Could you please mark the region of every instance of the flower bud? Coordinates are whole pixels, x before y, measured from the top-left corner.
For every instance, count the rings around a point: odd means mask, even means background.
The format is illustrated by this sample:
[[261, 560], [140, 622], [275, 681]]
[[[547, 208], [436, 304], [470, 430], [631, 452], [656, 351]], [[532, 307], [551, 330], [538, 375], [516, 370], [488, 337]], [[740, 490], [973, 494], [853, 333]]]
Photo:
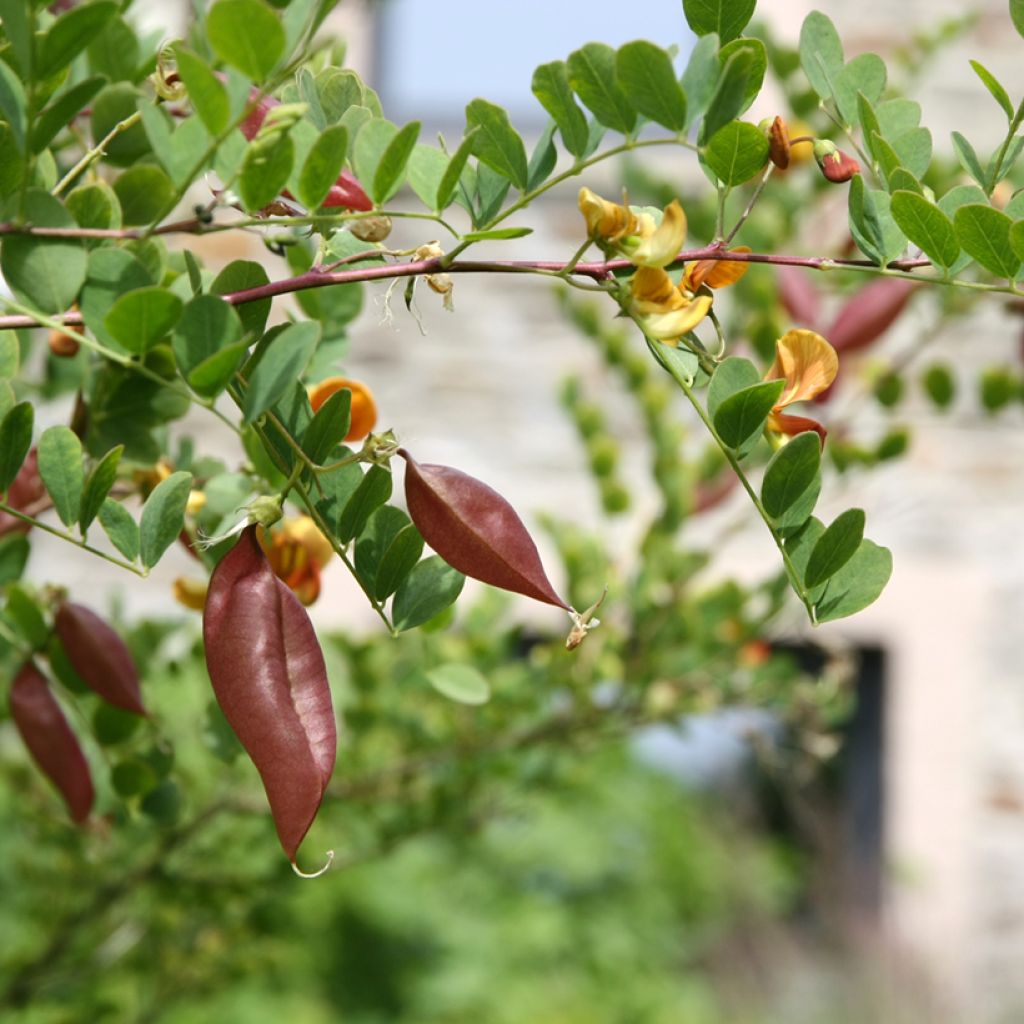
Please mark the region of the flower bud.
[[819, 139], [814, 146], [814, 155], [820, 169], [827, 180], [836, 183], [840, 183], [848, 181], [860, 171], [859, 163], [851, 157], [841, 151], [829, 140]]
[[69, 334], [55, 329], [49, 332], [48, 343], [50, 351], [54, 356], [64, 358], [72, 358], [78, 353], [80, 346], [78, 340]]
[[790, 162], [790, 138], [787, 125], [780, 116], [776, 116], [768, 129], [771, 162], [779, 169], [786, 169]]

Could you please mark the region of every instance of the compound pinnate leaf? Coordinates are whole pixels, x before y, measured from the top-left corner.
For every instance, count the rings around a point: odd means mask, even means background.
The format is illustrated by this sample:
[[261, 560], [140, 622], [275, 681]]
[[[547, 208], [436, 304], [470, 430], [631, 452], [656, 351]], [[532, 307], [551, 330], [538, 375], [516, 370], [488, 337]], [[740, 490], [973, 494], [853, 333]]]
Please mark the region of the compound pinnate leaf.
[[336, 755], [336, 727], [323, 655], [308, 615], [289, 588], [275, 576], [256, 537], [256, 526], [250, 526], [218, 565], [211, 578], [203, 619], [206, 662], [217, 700], [227, 720], [261, 775], [281, 844], [291, 863], [317, 812], [334, 767]]
[[398, 453], [406, 460], [405, 493], [409, 514], [427, 544], [455, 569], [482, 582], [566, 609], [568, 605], [555, 591], [544, 571], [536, 546], [518, 515], [507, 501], [489, 486], [458, 470], [444, 466], [418, 463], [402, 448]]
[[147, 714], [142, 702], [137, 669], [126, 644], [108, 623], [89, 609], [77, 603], [65, 601], [60, 606], [55, 617], [55, 630], [74, 670], [88, 686], [110, 704], [139, 715]]
[[27, 662], [19, 670], [11, 687], [10, 696], [11, 716], [34, 761], [60, 792], [74, 821], [79, 824], [88, 818], [95, 797], [89, 767], [78, 741], [44, 677], [32, 662]]

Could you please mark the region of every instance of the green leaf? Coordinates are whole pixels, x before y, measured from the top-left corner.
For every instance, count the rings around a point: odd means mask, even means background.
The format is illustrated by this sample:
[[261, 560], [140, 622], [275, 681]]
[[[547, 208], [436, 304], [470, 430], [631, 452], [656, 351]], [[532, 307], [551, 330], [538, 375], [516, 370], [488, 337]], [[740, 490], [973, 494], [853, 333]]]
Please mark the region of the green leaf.
[[30, 551], [30, 544], [27, 538], [22, 533], [0, 537], [0, 587], [21, 578], [27, 562]]
[[1020, 269], [1022, 260], [1013, 249], [1010, 240], [1011, 219], [1002, 212], [982, 204], [970, 204], [962, 207], [956, 211], [954, 222], [958, 239], [963, 249], [983, 267], [999, 277], [1013, 280]]
[[286, 43], [284, 29], [278, 17], [271, 8], [260, 0], [216, 0], [207, 14], [206, 31], [210, 44], [220, 58], [257, 82], [263, 81], [270, 73], [283, 55]]
[[751, 50], [745, 48], [737, 51], [727, 61], [723, 68], [703, 121], [700, 138], [704, 139], [712, 137], [718, 130], [736, 118], [746, 106], [748, 84], [755, 66], [755, 59]]
[[716, 33], [699, 38], [693, 49], [682, 77], [681, 84], [687, 100], [687, 130], [704, 114], [715, 92], [721, 69], [718, 59], [719, 42]]
[[449, 163], [449, 158], [441, 150], [423, 143], [417, 143], [410, 157], [407, 168], [408, 183], [421, 202], [429, 209], [435, 209], [438, 188]]
[[91, 471], [86, 481], [82, 497], [79, 516], [79, 525], [83, 536], [96, 517], [115, 482], [120, 461], [124, 448], [122, 444], [107, 452]]
[[387, 119], [377, 118], [368, 121], [361, 126], [356, 134], [352, 150], [354, 171], [362, 182], [372, 182], [386, 150], [398, 134], [398, 127]]
[[831, 20], [819, 11], [812, 11], [805, 19], [800, 32], [799, 45], [801, 65], [813, 89], [824, 101], [833, 98], [834, 84], [844, 67], [844, 54], [841, 40]]
[[[136, 114], [140, 103], [151, 101], [140, 90], [128, 82], [123, 81], [107, 86], [93, 99], [91, 119], [91, 137], [96, 143], [105, 138], [124, 120]], [[114, 136], [105, 147], [104, 162], [121, 167], [126, 167], [150, 153], [150, 146], [145, 130], [140, 122]]]
[[887, 138], [892, 138], [911, 130], [919, 125], [921, 117], [921, 109], [920, 104], [914, 101], [901, 98], [897, 98], [880, 103], [876, 106], [875, 111], [880, 128], [880, 133]]
[[207, 62], [178, 42], [173, 47], [178, 73], [187, 90], [188, 99], [196, 113], [211, 134], [217, 135], [227, 127], [231, 112], [227, 91]]
[[175, 129], [170, 117], [160, 105], [144, 104], [139, 107], [143, 125], [154, 152], [174, 183], [180, 188], [189, 184], [202, 163], [211, 142], [211, 137], [198, 117], [187, 118]]
[[378, 600], [385, 600], [397, 587], [419, 560], [423, 547], [423, 542], [407, 514], [400, 509], [384, 504], [371, 515], [355, 546], [355, 562], [357, 574]]
[[644, 116], [675, 132], [681, 132], [686, 126], [686, 98], [676, 78], [671, 59], [665, 50], [649, 42], [640, 40], [623, 45], [616, 53], [616, 72], [618, 81], [631, 104]]
[[932, 149], [932, 137], [930, 131], [925, 128], [920, 127], [910, 129], [890, 139], [890, 143], [900, 162], [906, 168], [914, 175], [919, 178], [924, 176], [928, 170], [931, 161]]
[[811, 551], [804, 573], [804, 584], [811, 591], [832, 577], [852, 558], [862, 541], [865, 522], [865, 515], [862, 509], [849, 509], [838, 516], [817, 541]]
[[449, 566], [438, 556], [432, 555], [418, 563], [398, 588], [392, 604], [392, 620], [395, 628], [400, 631], [406, 631], [427, 622], [453, 603], [461, 593], [465, 580], [463, 575]]
[[871, 136], [870, 147], [876, 163], [886, 184], [890, 182], [896, 171], [901, 167], [900, 158], [889, 142], [876, 133]]
[[548, 178], [556, 167], [558, 155], [554, 140], [556, 125], [550, 119], [539, 136], [529, 160], [527, 178], [527, 191], [532, 191]]
[[103, 31], [91, 41], [88, 47], [88, 61], [92, 71], [105, 76], [111, 82], [134, 81], [139, 75], [142, 62], [139, 38], [136, 33], [121, 16], [116, 16], [108, 22]]
[[472, 144], [472, 152], [478, 159], [522, 191], [526, 189], [528, 174], [526, 151], [521, 138], [511, 125], [505, 110], [479, 97], [470, 102], [466, 108], [467, 129], [476, 128]]
[[1010, 15], [1015, 28], [1022, 37], [1024, 37], [1024, 0], [1009, 0]]
[[704, 161], [720, 181], [729, 186], [739, 185], [751, 178], [764, 168], [769, 158], [769, 141], [765, 133], [755, 126], [745, 122], [733, 121], [715, 133], [704, 148], [702, 154]]
[[31, 447], [32, 433], [34, 421], [34, 408], [31, 402], [25, 401], [17, 404], [7, 412], [0, 423], [0, 492], [6, 492], [16, 477]]
[[948, 270], [956, 261], [960, 253], [960, 245], [952, 222], [940, 209], [918, 194], [908, 191], [895, 191], [892, 197], [891, 206], [893, 217], [911, 242], [919, 247], [936, 264]]
[[760, 39], [746, 38], [739, 38], [723, 46], [718, 55], [719, 64], [724, 68], [731, 56], [741, 52], [745, 53], [750, 57], [743, 100], [737, 113], [739, 115], [748, 109], [760, 92], [768, 66], [767, 49]]
[[419, 121], [413, 121], [401, 128], [383, 151], [372, 180], [371, 194], [377, 205], [382, 205], [392, 198], [401, 186], [405, 176], [406, 167], [420, 132], [421, 125]]
[[1015, 113], [1013, 105], [1005, 89], [990, 71], [979, 62], [975, 60], [969, 60], [970, 65], [989, 92], [1006, 114], [1008, 121], [1012, 121]]
[[23, 0], [0, 0], [0, 21], [14, 57], [21, 70], [27, 74], [33, 62], [34, 39], [32, 27], [29, 16], [32, 7]]
[[[81, 242], [68, 239], [42, 239], [25, 235], [9, 235], [4, 238], [0, 252], [0, 268], [6, 281], [19, 300], [48, 314], [63, 313], [72, 305], [85, 280], [88, 254]], [[27, 221], [38, 227], [75, 227], [74, 221], [60, 202], [41, 189], [29, 189], [25, 195], [25, 216]]]
[[[121, 227], [122, 219], [120, 204], [112, 188], [104, 182], [76, 187], [68, 194], [65, 200], [67, 208], [81, 228], [117, 229]], [[96, 239], [94, 243], [85, 242], [87, 246], [91, 244], [98, 245], [103, 243]]]
[[904, 167], [897, 167], [893, 172], [888, 181], [890, 192], [903, 191], [910, 191], [920, 196], [924, 196], [924, 190], [919, 180], [908, 170]]
[[38, 78], [43, 79], [51, 77], [63, 69], [97, 36], [103, 31], [107, 24], [118, 12], [118, 4], [107, 0], [94, 0], [89, 3], [68, 10], [54, 22], [39, 43], [35, 73]]
[[525, 237], [533, 233], [533, 229], [523, 226], [518, 227], [498, 228], [493, 229], [469, 232], [461, 236], [462, 241], [469, 241], [474, 242], [488, 240], [507, 240]]
[[880, 190], [866, 190], [862, 176], [858, 174], [851, 179], [848, 197], [850, 226], [851, 232], [858, 246], [868, 257], [882, 266], [901, 255], [907, 240], [893, 218], [890, 209], [890, 197]]
[[476, 169], [476, 178], [474, 226], [487, 225], [497, 215], [512, 184], [511, 181], [481, 162]]
[[[235, 260], [224, 268], [216, 277], [210, 287], [210, 292], [214, 295], [224, 296], [269, 284], [269, 278], [265, 269], [260, 263], [248, 260]], [[247, 302], [238, 307], [236, 311], [242, 324], [243, 331], [256, 337], [263, 333], [273, 300], [269, 298]]]
[[447, 208], [451, 203], [458, 187], [461, 176], [473, 151], [473, 140], [478, 130], [474, 129], [467, 133], [452, 157], [438, 187], [435, 209], [441, 211]]
[[98, 517], [103, 530], [120, 553], [130, 561], [134, 561], [138, 556], [140, 548], [140, 537], [139, 528], [132, 516], [120, 503], [110, 498], [106, 498], [99, 509]]
[[1024, 261], [1024, 220], [1020, 220], [1012, 224], [1010, 229], [1009, 238], [1011, 246], [1016, 256]]
[[[364, 474], [358, 463], [353, 462], [321, 475], [319, 480], [324, 496], [317, 501], [317, 510], [323, 517], [333, 533], [337, 535], [339, 522], [347, 504], [363, 481]], [[343, 446], [335, 453], [339, 459], [352, 454], [350, 450]]]
[[631, 133], [636, 124], [636, 112], [629, 100], [617, 83], [615, 77], [616, 52], [606, 44], [589, 43], [568, 56], [569, 79], [572, 88], [601, 124], [627, 135]]
[[290, 136], [277, 133], [259, 136], [249, 146], [242, 164], [238, 187], [244, 206], [251, 211], [257, 211], [270, 204], [285, 188], [292, 171], [294, 160], [294, 144]]
[[472, 706], [481, 705], [487, 702], [491, 695], [490, 685], [484, 676], [473, 666], [465, 664], [449, 663], [437, 667], [426, 672], [426, 677], [432, 687], [444, 696], [456, 702]]
[[872, 146], [872, 138], [873, 134], [883, 135], [873, 104], [863, 93], [858, 91], [857, 96], [857, 105], [858, 117], [865, 143], [870, 154], [874, 157]]
[[65, 129], [68, 125], [92, 100], [106, 84], [106, 79], [100, 76], [93, 76], [71, 86], [55, 98], [37, 118], [31, 129], [31, 146], [33, 153], [40, 154], [61, 130]]
[[693, 386], [700, 369], [699, 359], [695, 353], [678, 346], [669, 345], [656, 341], [649, 343], [651, 349], [658, 360], [668, 373], [677, 381], [682, 380], [689, 387]]
[[562, 61], [553, 61], [536, 68], [532, 80], [532, 91], [545, 110], [554, 119], [566, 149], [575, 157], [579, 158], [586, 150], [589, 132], [585, 116], [576, 103], [569, 80], [568, 66]]
[[243, 404], [245, 420], [249, 424], [276, 403], [295, 382], [299, 380], [315, 349], [321, 333], [319, 324], [311, 321], [302, 321], [288, 326], [276, 335], [263, 353], [251, 375]]
[[127, 170], [113, 182], [113, 188], [121, 205], [123, 222], [127, 226], [146, 225], [162, 215], [176, 195], [175, 187], [164, 170], [151, 164], [140, 164]]
[[817, 621], [821, 623], [832, 621], [857, 613], [873, 603], [882, 592], [891, 575], [892, 569], [892, 556], [889, 550], [865, 539], [850, 560], [829, 582], [827, 591], [817, 604], [815, 611]]
[[973, 147], [961, 133], [954, 131], [951, 135], [954, 151], [961, 166], [980, 185], [984, 187], [986, 183], [984, 171]]
[[343, 167], [348, 150], [348, 134], [346, 129], [339, 125], [333, 125], [320, 133], [305, 159], [300, 173], [297, 194], [300, 201], [310, 210], [316, 210], [326, 197], [331, 187], [337, 180]]
[[362, 532], [370, 516], [391, 497], [392, 489], [392, 477], [390, 471], [382, 466], [372, 465], [365, 474], [337, 518], [337, 538], [344, 543], [348, 543]]
[[140, 549], [142, 565], [148, 569], [156, 565], [165, 551], [176, 539], [183, 528], [185, 510], [192, 484], [192, 474], [179, 470], [161, 481], [150, 494], [143, 507], [140, 524]]
[[860, 115], [857, 97], [860, 92], [872, 103], [877, 102], [885, 88], [887, 75], [885, 63], [874, 53], [865, 53], [853, 58], [834, 78], [835, 101], [838, 110], [846, 125], [855, 127], [859, 125]]
[[761, 374], [750, 360], [740, 357], [729, 357], [722, 361], [715, 370], [710, 383], [707, 400], [707, 409], [709, 416], [713, 421], [722, 402], [742, 389], [755, 385], [761, 381]]
[[143, 354], [171, 333], [181, 316], [183, 308], [182, 300], [168, 290], [155, 286], [149, 286], [126, 293], [118, 298], [104, 319], [105, 326], [123, 348], [134, 354]]
[[302, 449], [312, 462], [318, 465], [325, 463], [337, 447], [344, 439], [349, 429], [352, 391], [347, 388], [342, 388], [330, 396], [315, 413], [313, 418], [304, 431], [301, 442]]
[[48, 644], [51, 632], [36, 601], [20, 586], [8, 587], [5, 615], [16, 625], [18, 631], [28, 642], [31, 647], [37, 650], [44, 649]]
[[81, 441], [69, 428], [64, 426], [53, 426], [44, 431], [40, 438], [37, 450], [39, 473], [63, 524], [70, 527], [78, 521], [84, 483]]
[[105, 247], [94, 250], [88, 257], [86, 282], [81, 291], [79, 305], [86, 326], [103, 345], [114, 348], [120, 347], [105, 325], [106, 314], [121, 295], [133, 290], [151, 285], [152, 279], [147, 271], [137, 259], [125, 250]]
[[[184, 308], [173, 334], [172, 345], [180, 372], [200, 394], [211, 397], [223, 389], [237, 365], [240, 353], [237, 343], [242, 334], [242, 325], [236, 310], [215, 295], [196, 295]], [[228, 353], [220, 373], [211, 373], [213, 365], [208, 362], [223, 353]], [[203, 374], [204, 387], [199, 387], [191, 378], [191, 374], [203, 365], [207, 372]]]
[[807, 431], [799, 434], [777, 451], [766, 468], [761, 487], [761, 502], [774, 527], [781, 532], [798, 528], [804, 524], [812, 513], [821, 489], [821, 443], [816, 431]]
[[743, 449], [748, 442], [759, 437], [763, 429], [765, 421], [781, 394], [786, 382], [782, 380], [773, 380], [758, 383], [740, 390], [722, 401], [715, 414], [713, 421], [716, 432], [725, 445], [735, 450]]
[[0, 380], [10, 380], [17, 375], [20, 363], [20, 346], [17, 334], [13, 331], [1, 331], [0, 336]]
[[740, 35], [752, 17], [756, 6], [756, 0], [683, 0], [684, 14], [689, 25], [698, 36], [704, 36], [716, 32], [723, 44]]

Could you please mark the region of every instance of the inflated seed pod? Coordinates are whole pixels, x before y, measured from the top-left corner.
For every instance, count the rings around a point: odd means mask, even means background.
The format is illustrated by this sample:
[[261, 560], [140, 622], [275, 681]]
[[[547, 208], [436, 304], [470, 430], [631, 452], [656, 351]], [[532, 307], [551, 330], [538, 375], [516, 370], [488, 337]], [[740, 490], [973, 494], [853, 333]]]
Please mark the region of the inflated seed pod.
[[404, 448], [397, 453], [406, 460], [405, 493], [409, 514], [427, 544], [450, 565], [464, 574], [494, 586], [569, 610], [570, 606], [557, 594], [546, 575], [535, 544], [515, 510], [502, 496], [481, 481], [451, 467], [417, 463]]
[[91, 689], [109, 703], [126, 711], [145, 716], [147, 712], [142, 702], [138, 672], [127, 645], [108, 623], [85, 606], [66, 601], [59, 606], [55, 619], [55, 630], [74, 669]]
[[216, 698], [228, 722], [261, 775], [281, 845], [293, 865], [299, 845], [313, 821], [334, 768], [336, 753], [336, 727], [323, 654], [307, 613], [290, 589], [275, 575], [257, 538], [255, 526], [248, 526], [214, 570], [207, 593], [203, 622], [206, 661]]
[[34, 761], [60, 792], [74, 821], [79, 824], [88, 818], [94, 799], [94, 791], [89, 767], [78, 741], [42, 674], [30, 660], [20, 668], [11, 687], [10, 698], [11, 716]]

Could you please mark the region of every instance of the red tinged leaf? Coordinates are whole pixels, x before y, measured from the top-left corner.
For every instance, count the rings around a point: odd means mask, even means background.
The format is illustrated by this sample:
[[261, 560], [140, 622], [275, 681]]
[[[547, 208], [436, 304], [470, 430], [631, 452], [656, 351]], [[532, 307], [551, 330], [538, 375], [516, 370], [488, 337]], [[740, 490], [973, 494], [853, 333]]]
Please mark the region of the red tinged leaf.
[[15, 677], [10, 694], [11, 716], [34, 761], [60, 792], [74, 821], [81, 824], [88, 818], [94, 801], [94, 791], [89, 767], [78, 741], [44, 677], [32, 662], [26, 662]]
[[779, 296], [784, 307], [797, 326], [809, 329], [815, 329], [819, 313], [820, 298], [818, 292], [809, 280], [809, 271], [785, 265], [777, 267]]
[[847, 300], [830, 329], [823, 332], [837, 352], [851, 352], [867, 347], [881, 336], [901, 314], [916, 286], [916, 282], [887, 278], [879, 278], [865, 286]]
[[526, 528], [510, 504], [489, 486], [453, 468], [416, 462], [403, 448], [398, 453], [406, 460], [405, 493], [409, 515], [426, 542], [450, 565], [464, 574], [496, 587], [518, 593], [570, 611], [570, 606], [556, 593], [545, 573], [536, 547]]
[[336, 726], [323, 655], [308, 615], [296, 597], [274, 574], [258, 541], [255, 526], [249, 526], [217, 566], [211, 578], [203, 618], [206, 661], [216, 698], [228, 721], [261, 775], [282, 847], [294, 865], [298, 849], [319, 808], [336, 760]]
[[84, 606], [65, 601], [58, 609], [55, 620], [55, 630], [74, 669], [88, 686], [111, 705], [145, 717], [147, 712], [142, 702], [137, 669], [125, 643], [106, 621]]

